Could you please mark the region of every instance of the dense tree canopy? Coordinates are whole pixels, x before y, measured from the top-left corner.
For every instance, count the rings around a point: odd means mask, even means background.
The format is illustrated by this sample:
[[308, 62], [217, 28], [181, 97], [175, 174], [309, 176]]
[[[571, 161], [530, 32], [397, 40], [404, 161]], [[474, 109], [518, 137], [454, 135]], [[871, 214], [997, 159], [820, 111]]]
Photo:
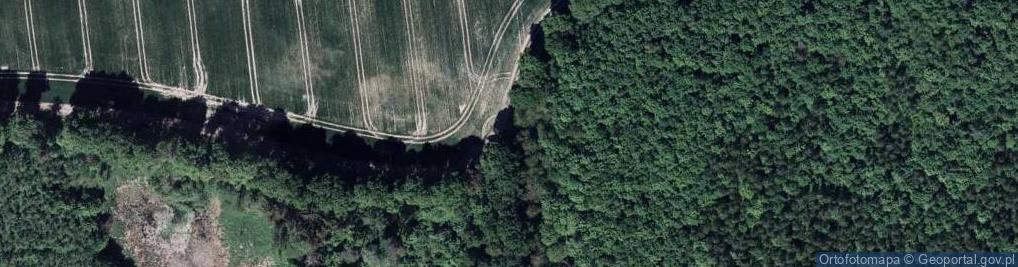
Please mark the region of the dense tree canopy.
[[1018, 249], [1016, 158], [1018, 70], [1018, 5], [1008, 2], [971, 1], [573, 1], [543, 23], [546, 50], [529, 59], [513, 99], [524, 127], [535, 128], [530, 141], [537, 174], [551, 182], [543, 201], [541, 241], [551, 262], [578, 264], [633, 264], [808, 265], [818, 251], [993, 251]]
[[5, 264], [24, 266], [52, 266], [62, 264], [91, 266], [99, 264], [94, 256], [107, 244], [97, 222], [102, 211], [101, 206], [102, 198], [101, 189], [83, 184], [92, 179], [89, 175], [95, 174], [94, 170], [82, 169], [69, 170], [57, 167], [69, 162], [55, 157], [46, 140], [38, 137], [42, 134], [39, 121], [18, 119], [0, 132], [0, 140], [4, 144], [0, 151], [0, 168], [4, 174], [0, 182], [0, 194], [4, 195], [0, 211], [0, 244], [0, 254]]
[[[866, 0], [728, 1], [578, 0], [555, 2], [552, 14], [534, 32], [534, 46], [523, 59], [510, 108], [502, 113], [493, 139], [465, 139], [460, 145], [411, 147], [392, 140], [369, 142], [352, 135], [329, 135], [317, 128], [288, 125], [278, 112], [227, 104], [206, 120], [203, 102], [147, 98], [135, 88], [112, 92], [107, 83], [82, 82], [69, 101], [79, 107], [65, 119], [34, 105], [0, 105], [0, 158], [2, 203], [0, 210], [0, 257], [18, 265], [44, 265], [56, 260], [84, 265], [112, 264], [110, 233], [102, 226], [110, 214], [111, 184], [144, 176], [183, 191], [193, 183], [221, 185], [268, 202], [281, 240], [298, 239], [311, 243], [309, 251], [287, 263], [298, 265], [385, 265], [420, 263], [435, 265], [716, 265], [808, 266], [819, 251], [1018, 251], [1018, 73], [1018, 4], [1001, 1], [888, 1]], [[42, 74], [26, 83], [0, 78], [0, 101], [38, 101], [48, 89]]]

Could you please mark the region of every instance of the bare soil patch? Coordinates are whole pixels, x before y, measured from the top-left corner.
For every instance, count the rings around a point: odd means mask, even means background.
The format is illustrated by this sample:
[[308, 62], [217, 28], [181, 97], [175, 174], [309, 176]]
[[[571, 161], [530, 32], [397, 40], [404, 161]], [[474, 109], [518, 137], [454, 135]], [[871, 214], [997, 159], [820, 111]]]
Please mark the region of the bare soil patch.
[[206, 210], [193, 213], [183, 214], [182, 219], [175, 223], [173, 209], [141, 183], [136, 181], [118, 187], [116, 191], [116, 208], [114, 214], [116, 219], [123, 224], [124, 234], [123, 245], [139, 266], [228, 266], [230, 255], [222, 240], [223, 232], [218, 221], [221, 210], [219, 199], [212, 199]]

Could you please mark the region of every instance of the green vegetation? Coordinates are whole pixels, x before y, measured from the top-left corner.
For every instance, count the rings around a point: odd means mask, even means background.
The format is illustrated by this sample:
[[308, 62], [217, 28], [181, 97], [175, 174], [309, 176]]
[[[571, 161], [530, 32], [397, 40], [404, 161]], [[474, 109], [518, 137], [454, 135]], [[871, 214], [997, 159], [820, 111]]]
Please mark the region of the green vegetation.
[[[349, 16], [351, 1], [305, 1], [303, 9], [306, 17], [305, 25], [308, 42], [315, 45], [309, 46], [310, 66], [317, 69], [326, 69], [333, 70], [326, 73], [319, 72], [311, 74], [311, 83], [316, 89], [314, 93], [318, 103], [318, 116], [334, 121], [358, 127], [366, 127], [363, 122], [361, 114], [361, 100], [353, 41], [352, 22]], [[323, 90], [318, 88], [329, 88], [329, 90]], [[345, 14], [338, 17], [334, 14]]]
[[[527, 261], [537, 247], [535, 222], [522, 213], [519, 198], [526, 185], [508, 174], [495, 181], [482, 178], [473, 152], [424, 146], [409, 152], [398, 142], [382, 141], [369, 145], [351, 136], [337, 136], [331, 145], [315, 144], [326, 136], [319, 130], [276, 125], [243, 127], [260, 121], [231, 116], [226, 106], [205, 123], [192, 122], [185, 105], [161, 114], [174, 100], [139, 99], [144, 95], [87, 81], [79, 84], [70, 101], [76, 109], [62, 120], [54, 112], [25, 103], [1, 125], [3, 170], [12, 178], [4, 180], [11, 193], [4, 206], [4, 224], [11, 227], [2, 238], [11, 245], [0, 252], [4, 261], [42, 266], [50, 262], [79, 262], [83, 265], [121, 264], [132, 257], [124, 236], [129, 229], [144, 229], [137, 226], [121, 226], [117, 218], [119, 186], [132, 181], [144, 181], [174, 213], [172, 225], [161, 232], [164, 239], [189, 221], [186, 216], [208, 209], [209, 198], [221, 200], [223, 209], [219, 218], [232, 262], [252, 262], [275, 254], [275, 265], [391, 264], [425, 262], [447, 265], [480, 264], [512, 265]], [[14, 80], [3, 79], [1, 92], [45, 91], [44, 82], [29, 80], [24, 88]], [[494, 161], [516, 155], [505, 149], [494, 148], [481, 159]], [[511, 174], [517, 167], [485, 167], [493, 172]], [[215, 137], [203, 135], [199, 128], [220, 133]], [[48, 223], [40, 214], [57, 219], [62, 223]], [[10, 112], [14, 107], [9, 103], [2, 109]], [[33, 220], [22, 224], [6, 223]]]
[[[0, 258], [22, 265], [41, 265], [55, 261], [95, 265], [117, 261], [120, 250], [111, 239], [124, 231], [109, 225], [115, 185], [144, 178], [178, 210], [200, 209], [211, 196], [223, 201], [222, 223], [231, 253], [246, 261], [265, 254], [278, 255], [277, 265], [623, 265], [809, 266], [819, 251], [1018, 251], [1018, 204], [1014, 197], [1018, 189], [1018, 86], [1017, 5], [1005, 2], [869, 1], [588, 1], [559, 3], [534, 36], [535, 47], [523, 59], [510, 108], [496, 122], [496, 135], [485, 143], [469, 138], [456, 146], [408, 146], [390, 139], [369, 143], [351, 134], [330, 136], [324, 130], [286, 124], [284, 115], [249, 107], [223, 106], [208, 120], [202, 102], [144, 99], [139, 91], [116, 91], [93, 81], [79, 83], [69, 101], [79, 108], [64, 119], [27, 104], [0, 125], [0, 168], [4, 173], [0, 222]], [[36, 99], [44, 83], [0, 79], [0, 99]], [[11, 113], [14, 106], [0, 104], [0, 111]], [[117, 109], [88, 109], [89, 104]]]
[[198, 45], [201, 49], [203, 62], [209, 77], [207, 94], [228, 97], [235, 100], [253, 103], [250, 91], [250, 79], [247, 66], [245, 34], [243, 20], [244, 14], [242, 10], [240, 1], [193, 1], [195, 8], [196, 23], [198, 27]]
[[543, 22], [547, 49], [527, 59], [524, 76], [513, 96], [520, 124], [534, 129], [524, 146], [530, 153], [529, 174], [550, 182], [542, 200], [541, 242], [550, 262], [583, 265], [692, 265], [808, 266], [818, 251], [1014, 251], [1018, 243], [1016, 154], [1018, 66], [1018, 33], [1013, 26], [1018, 9], [1013, 3], [973, 1], [574, 1]]
[[101, 188], [90, 184], [100, 170], [94, 166], [90, 168], [62, 168], [74, 159], [59, 159], [50, 148], [54, 145], [41, 137], [46, 135], [42, 122], [17, 117], [0, 131], [0, 139], [3, 143], [0, 160], [0, 168], [4, 174], [0, 182], [0, 192], [4, 196], [0, 210], [0, 245], [0, 256], [5, 264], [16, 266], [41, 266], [68, 265], [95, 266], [94, 257], [106, 244], [97, 221], [103, 211], [103, 197]]
[[[69, 42], [65, 40], [78, 40], [82, 39], [79, 21], [72, 19], [66, 19], [56, 20], [48, 18], [76, 18], [79, 12], [77, 4], [59, 0], [34, 0], [32, 4], [33, 10], [32, 16], [35, 27], [37, 49], [48, 53], [38, 55], [40, 66], [47, 66], [47, 69], [53, 72], [68, 73], [81, 73], [85, 68], [82, 42]], [[6, 5], [13, 5], [12, 1]], [[14, 7], [4, 7], [15, 9]]]
[[[96, 70], [101, 70], [109, 72], [127, 72], [137, 76], [140, 75], [140, 56], [138, 52], [133, 16], [133, 1], [79, 1], [85, 4], [84, 10], [88, 13], [87, 20], [89, 26], [86, 30], [88, 34], [86, 41], [90, 41], [90, 54], [94, 62], [92, 67]], [[64, 41], [80, 41], [80, 37], [76, 39], [68, 39]]]
[[318, 1], [216, 0], [145, 1], [141, 0], [94, 1], [26, 0], [6, 4], [0, 14], [0, 31], [6, 39], [0, 46], [0, 69], [50, 72], [51, 79], [74, 83], [89, 71], [130, 74], [144, 89], [179, 98], [203, 96], [209, 101], [246, 103], [287, 110], [296, 122], [313, 122], [324, 128], [421, 142], [452, 142], [482, 133], [496, 113], [507, 105], [507, 94], [528, 27], [539, 20], [549, 0], [512, 0], [502, 1], [464, 0], [435, 1], [431, 0], [375, 1], [353, 0]]
[[19, 5], [8, 5], [0, 11], [0, 16], [6, 19], [0, 25], [0, 33], [4, 36], [20, 36], [16, 38], [11, 37], [0, 44], [0, 67], [11, 69], [31, 69], [33, 60], [30, 54], [30, 45], [27, 37], [25, 24], [26, 18], [24, 11], [23, 6]]
[[[134, 21], [130, 13], [122, 14], [107, 14], [112, 16], [121, 15], [134, 26], [137, 22], [142, 34], [139, 39], [133, 40], [128, 39], [127, 42], [141, 42], [143, 64], [139, 74], [135, 70], [103, 69], [110, 71], [127, 71], [133, 75], [137, 75], [147, 82], [152, 82], [194, 90], [200, 81], [195, 70], [197, 58], [192, 54], [193, 39], [190, 34], [189, 14], [187, 8], [188, 0], [176, 1], [135, 1], [132, 5], [137, 5], [138, 21]], [[90, 28], [104, 27], [106, 25], [96, 25], [89, 23]]]
[[256, 262], [260, 259], [269, 256], [278, 259], [286, 259], [304, 255], [308, 250], [307, 245], [296, 242], [287, 242], [281, 245], [275, 238], [277, 237], [275, 225], [268, 215], [263, 210], [264, 204], [244, 199], [229, 191], [216, 192], [216, 198], [222, 201], [223, 210], [219, 219], [225, 232], [224, 241], [229, 246], [231, 258], [236, 262]]

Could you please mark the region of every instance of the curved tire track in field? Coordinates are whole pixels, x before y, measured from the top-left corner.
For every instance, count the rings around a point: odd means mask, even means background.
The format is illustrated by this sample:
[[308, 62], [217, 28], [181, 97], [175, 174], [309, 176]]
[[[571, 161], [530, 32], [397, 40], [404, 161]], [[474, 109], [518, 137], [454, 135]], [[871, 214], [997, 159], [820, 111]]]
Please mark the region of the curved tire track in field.
[[[371, 129], [367, 129], [318, 120], [304, 115], [289, 112], [285, 115], [293, 122], [313, 124], [324, 129], [336, 131], [350, 131], [365, 137], [376, 138], [396, 138], [410, 144], [419, 144], [443, 141], [459, 131], [472, 114], [482, 91], [497, 80], [505, 79], [505, 77], [483, 77], [470, 89], [473, 90], [466, 110], [452, 126], [439, 132], [425, 136], [421, 136], [386, 133]], [[140, 89], [183, 99], [195, 97], [203, 97], [210, 108], [218, 107], [227, 102], [234, 102], [244, 106], [249, 104], [238, 101], [189, 90], [178, 87], [143, 81], [133, 83]], [[503, 39], [506, 30], [517, 15], [520, 6], [524, 0], [515, 0], [514, 7], [505, 17], [499, 27], [500, 30], [496, 36], [496, 42], [492, 42], [491, 48], [496, 49], [500, 46], [499, 42]], [[351, 18], [354, 22], [356, 57], [359, 63], [363, 63], [358, 39], [359, 31], [356, 23], [355, 0], [349, 0], [351, 4]], [[59, 74], [47, 73], [47, 77], [50, 81], [69, 82], [75, 83], [83, 79], [84, 75]], [[246, 39], [250, 39], [250, 21], [248, 0], [242, 0], [242, 6], [244, 13]], [[96, 79], [100, 82], [106, 81], [111, 86], [130, 86], [121, 81]], [[494, 52], [489, 51], [489, 56], [486, 60], [486, 68], [490, 68], [493, 61]], [[31, 72], [15, 72], [19, 79], [26, 79]], [[246, 40], [249, 50], [253, 49], [251, 40]], [[363, 78], [362, 67], [359, 67], [359, 80]], [[136, 32], [141, 32], [140, 24], [136, 24]], [[252, 56], [253, 51], [249, 51], [249, 61], [253, 61]], [[141, 42], [142, 40], [139, 36], [139, 49], [143, 51]], [[132, 0], [136, 5], [138, 0]], [[136, 8], [135, 12], [136, 16], [138, 11]], [[248, 67], [253, 67], [250, 63]]]
[[[122, 80], [91, 78], [93, 82], [105, 83], [105, 85], [121, 87], [136, 87], [143, 90], [161, 94], [168, 97], [173, 97], [181, 99], [200, 97], [206, 100], [206, 104], [211, 108], [222, 106], [225, 103], [233, 102], [243, 106], [249, 106], [253, 104], [197, 92], [178, 87], [148, 82], [137, 81], [130, 83], [126, 83]], [[311, 124], [326, 129], [336, 131], [350, 131], [365, 137], [380, 139], [387, 138], [395, 138], [400, 139], [409, 144], [420, 144], [437, 141], [423, 139], [419, 137], [406, 135], [392, 134], [324, 121], [319, 120], [291, 112], [287, 112], [286, 117], [294, 122]], [[66, 74], [46, 73], [47, 80], [61, 82], [76, 83], [85, 78], [84, 75]], [[32, 72], [14, 72], [15, 78], [26, 80]]]
[[464, 0], [456, 0], [458, 19], [460, 24], [462, 43], [464, 51], [464, 55], [466, 63], [465, 67], [467, 70], [467, 76], [470, 81], [474, 80], [476, 74], [473, 69], [473, 63], [472, 50], [470, 40], [470, 29], [465, 6]]
[[490, 48], [487, 53], [485, 65], [483, 66], [482, 73], [483, 76], [488, 76], [494, 63], [497, 51], [500, 46], [505, 33], [512, 21], [516, 16], [523, 3], [523, 0], [518, 0], [513, 3], [509, 13], [505, 16], [500, 24], [495, 36], [496, 39], [492, 42], [493, 48]]
[[476, 84], [465, 111], [457, 121], [451, 127], [430, 136], [428, 142], [436, 142], [441, 141], [451, 136], [457, 132], [463, 127], [473, 113], [481, 94], [494, 79], [486, 78], [487, 74], [492, 63], [495, 55], [494, 51], [498, 49], [507, 29], [518, 14], [519, 10], [524, 0], [515, 0], [512, 7], [503, 19], [499, 26], [499, 30], [496, 34], [495, 39], [492, 44], [487, 56], [486, 61], [481, 80]]
[[409, 48], [407, 52], [407, 62], [408, 70], [411, 81], [411, 86], [414, 91], [416, 129], [412, 134], [417, 136], [426, 134], [427, 130], [426, 107], [424, 100], [425, 95], [423, 91], [427, 89], [421, 89], [421, 79], [418, 74], [421, 68], [416, 45], [416, 32], [414, 28], [414, 22], [415, 22], [411, 0], [402, 0], [402, 7], [403, 17], [405, 21], [405, 29], [407, 37], [407, 41]]
[[195, 11], [194, 10], [194, 0], [186, 0], [186, 6], [192, 54], [192, 60], [195, 78], [194, 90], [201, 93], [205, 93], [207, 89], [208, 80], [201, 54]]

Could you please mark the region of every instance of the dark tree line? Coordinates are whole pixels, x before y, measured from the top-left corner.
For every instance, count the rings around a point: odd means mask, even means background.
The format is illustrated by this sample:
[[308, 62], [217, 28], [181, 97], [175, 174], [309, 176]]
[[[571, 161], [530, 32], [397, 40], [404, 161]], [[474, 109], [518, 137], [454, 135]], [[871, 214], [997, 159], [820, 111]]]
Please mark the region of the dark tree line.
[[[51, 86], [44, 73], [34, 73], [26, 79], [0, 72], [0, 90], [3, 132], [0, 166], [7, 175], [3, 180], [13, 192], [45, 192], [40, 196], [11, 193], [0, 216], [6, 226], [12, 223], [35, 225], [45, 221], [22, 212], [70, 217], [74, 223], [35, 226], [35, 232], [12, 228], [0, 238], [6, 244], [17, 244], [0, 249], [0, 258], [18, 264], [41, 265], [57, 262], [76, 262], [82, 265], [122, 265], [130, 262], [104, 226], [110, 222], [112, 192], [108, 181], [132, 180], [142, 173], [173, 190], [193, 190], [207, 184], [223, 185], [247, 196], [267, 201], [282, 240], [303, 240], [313, 244], [306, 256], [290, 260], [294, 265], [393, 264], [412, 262], [506, 263], [526, 261], [532, 250], [527, 240], [513, 240], [522, 231], [533, 233], [534, 229], [519, 212], [518, 191], [524, 187], [513, 180], [485, 180], [479, 170], [484, 142], [477, 138], [467, 138], [454, 145], [408, 146], [397, 140], [371, 140], [352, 134], [330, 134], [320, 128], [289, 124], [283, 111], [228, 103], [208, 112], [208, 105], [201, 99], [162, 98], [140, 90], [131, 76], [93, 71], [78, 83], [67, 102], [47, 96]], [[73, 105], [73, 112], [61, 118], [59, 105]], [[40, 102], [52, 102], [53, 106], [44, 110]], [[39, 235], [18, 237], [17, 231]], [[31, 206], [38, 202], [57, 206]]]

